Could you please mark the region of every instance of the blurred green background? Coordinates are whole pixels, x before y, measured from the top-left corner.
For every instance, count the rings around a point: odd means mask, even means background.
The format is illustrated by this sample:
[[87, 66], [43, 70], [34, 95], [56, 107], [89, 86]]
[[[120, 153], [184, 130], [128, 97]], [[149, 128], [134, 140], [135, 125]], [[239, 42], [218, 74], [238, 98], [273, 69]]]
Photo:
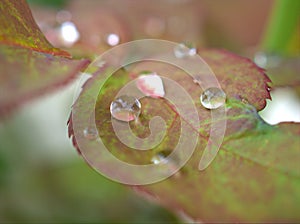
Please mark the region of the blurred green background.
[[43, 97], [27, 105], [10, 119], [0, 124], [0, 223], [10, 222], [15, 223], [78, 223], [89, 222], [114, 223], [171, 222], [180, 223], [175, 216], [166, 210], [141, 198], [128, 188], [105, 178], [90, 168], [77, 154], [67, 137], [66, 123], [70, 110], [72, 99], [73, 88], [69, 88], [53, 95]]
[[[10, 222], [15, 223], [81, 223], [85, 222], [112, 223], [180, 223], [179, 218], [167, 210], [136, 195], [130, 188], [108, 180], [90, 168], [77, 153], [67, 136], [67, 122], [73, 98], [74, 84], [53, 94], [42, 97], [28, 104], [0, 123], [0, 223]], [[197, 1], [204, 5], [205, 10], [201, 11], [206, 19], [201, 25], [199, 43], [203, 47], [219, 47], [228, 49], [246, 56], [253, 56], [257, 50], [267, 50], [261, 45], [265, 28], [274, 1], [270, 0], [262, 1], [256, 0], [249, 4], [250, 0], [210, 1]], [[62, 0], [30, 0], [31, 7], [43, 9], [50, 7], [52, 11], [65, 7], [66, 1]], [[268, 41], [264, 44], [271, 51], [277, 48], [278, 40], [274, 45]], [[277, 32], [275, 26], [267, 35], [272, 35]], [[291, 48], [290, 52], [295, 55], [295, 48]], [[298, 44], [298, 40], [294, 38], [293, 45]], [[159, 6], [159, 1], [151, 3]], [[180, 0], [174, 0], [176, 5]], [[246, 17], [241, 19], [242, 14]], [[296, 54], [300, 53], [296, 49]]]

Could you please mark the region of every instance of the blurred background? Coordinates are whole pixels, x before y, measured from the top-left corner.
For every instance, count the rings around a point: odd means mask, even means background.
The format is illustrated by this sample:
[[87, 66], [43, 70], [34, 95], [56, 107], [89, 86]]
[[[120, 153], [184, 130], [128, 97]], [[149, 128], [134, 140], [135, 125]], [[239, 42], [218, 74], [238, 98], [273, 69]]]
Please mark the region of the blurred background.
[[[299, 62], [300, 48], [299, 13], [299, 0], [231, 0], [221, 1], [199, 0], [106, 0], [100, 1], [84, 0], [30, 0], [29, 3], [37, 23], [47, 38], [54, 46], [66, 49], [76, 58], [86, 57], [92, 60], [99, 54], [116, 45], [132, 40], [144, 38], [154, 38], [165, 39], [177, 42], [186, 42], [195, 46], [200, 50], [206, 47], [227, 49], [241, 55], [253, 59], [259, 66], [267, 69], [267, 73], [273, 82], [271, 95], [273, 99], [260, 114], [267, 123], [274, 124], [284, 121], [300, 122], [300, 67]], [[182, 223], [186, 218], [180, 217], [159, 206], [140, 197], [128, 188], [108, 180], [90, 168], [77, 153], [67, 136], [67, 122], [70, 112], [77, 80], [73, 84], [52, 94], [44, 96], [27, 104], [8, 118], [0, 122], [0, 222], [24, 223], [67, 222], [77, 223], [88, 222], [123, 223], [161, 223], [165, 222]]]

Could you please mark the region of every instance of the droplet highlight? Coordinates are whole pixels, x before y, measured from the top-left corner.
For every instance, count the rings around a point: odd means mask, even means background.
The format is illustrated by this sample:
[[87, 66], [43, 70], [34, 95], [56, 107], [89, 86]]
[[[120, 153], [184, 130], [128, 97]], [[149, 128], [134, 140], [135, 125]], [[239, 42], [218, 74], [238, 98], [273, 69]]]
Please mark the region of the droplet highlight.
[[138, 118], [140, 114], [141, 110], [141, 104], [139, 100], [132, 96], [124, 95], [117, 98], [111, 103], [110, 108], [110, 112], [113, 118], [114, 118], [120, 121], [124, 121], [127, 122], [132, 121]]
[[157, 165], [158, 164], [166, 164], [168, 162], [167, 155], [163, 154], [165, 153], [160, 152], [158, 153], [151, 158], [151, 161], [152, 163]]
[[226, 99], [226, 95], [222, 89], [216, 87], [212, 87], [207, 89], [201, 94], [200, 99], [200, 101], [203, 106], [208, 109], [216, 109], [225, 104]]
[[165, 150], [160, 152], [159, 152], [152, 157], [151, 160], [152, 163], [159, 166], [161, 170], [161, 172], [171, 173], [175, 174], [175, 177], [179, 177], [181, 175], [180, 172], [178, 172], [179, 159], [178, 158], [169, 156], [170, 155], [172, 151], [170, 150]]
[[98, 136], [98, 132], [95, 128], [89, 127], [88, 127], [84, 129], [83, 132], [85, 138], [89, 140], [95, 140]]
[[75, 24], [69, 21], [62, 23], [60, 29], [60, 36], [63, 42], [63, 43], [66, 47], [70, 47], [78, 41], [80, 37], [80, 34], [75, 25]]
[[156, 98], [164, 97], [165, 93], [165, 92], [162, 79], [161, 78], [157, 73], [153, 72], [152, 74], [151, 72], [146, 74], [145, 73], [141, 73], [136, 82], [138, 89], [146, 95], [151, 97]]
[[197, 51], [195, 47], [190, 46], [183, 43], [181, 43], [177, 45], [174, 49], [174, 53], [176, 58], [185, 58], [193, 56], [197, 54]]
[[116, 34], [112, 33], [108, 35], [106, 40], [108, 45], [113, 46], [115, 46], [119, 44], [120, 42], [120, 37]]

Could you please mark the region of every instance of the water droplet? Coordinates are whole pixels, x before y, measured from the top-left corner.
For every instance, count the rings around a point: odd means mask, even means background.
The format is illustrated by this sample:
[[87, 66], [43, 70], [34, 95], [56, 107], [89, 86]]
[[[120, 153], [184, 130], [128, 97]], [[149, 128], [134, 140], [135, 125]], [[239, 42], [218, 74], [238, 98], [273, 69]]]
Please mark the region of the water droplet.
[[116, 119], [121, 121], [125, 121], [128, 122], [137, 119], [141, 111], [141, 104], [139, 100], [132, 96], [124, 95], [117, 98], [111, 103], [110, 108], [111, 115]]
[[198, 76], [194, 76], [193, 82], [196, 84], [201, 86], [201, 82], [202, 84], [200, 77], [201, 76], [196, 75]]
[[99, 68], [105, 67], [104, 66], [106, 63], [106, 61], [102, 60], [99, 61], [97, 61], [96, 64]]
[[136, 82], [138, 89], [146, 95], [154, 98], [164, 97], [165, 93], [163, 83], [161, 77], [154, 72], [147, 73], [143, 72], [138, 78]]
[[66, 47], [70, 47], [79, 40], [80, 36], [79, 32], [78, 32], [77, 28], [74, 23], [68, 21], [61, 24], [60, 31], [60, 35], [62, 39], [64, 44]]
[[98, 136], [98, 132], [95, 128], [89, 127], [85, 128], [83, 131], [84, 137], [88, 139], [89, 140], [95, 140]]
[[226, 100], [226, 95], [221, 89], [214, 87], [212, 87], [207, 89], [201, 94], [200, 99], [200, 101], [203, 106], [208, 109], [215, 109], [223, 105], [225, 105], [224, 104]]
[[116, 34], [112, 33], [108, 35], [106, 40], [108, 45], [113, 46], [115, 46], [119, 44], [120, 40], [120, 37]]
[[154, 155], [151, 159], [151, 162], [155, 164], [165, 164], [169, 162], [169, 159], [167, 158], [168, 156], [171, 152], [172, 151], [166, 150], [164, 151], [158, 152], [158, 153]]
[[196, 48], [193, 47], [185, 44], [183, 43], [181, 43], [177, 45], [174, 49], [174, 51], [175, 57], [179, 58], [183, 58], [190, 57], [196, 55], [197, 51]]
[[151, 158], [151, 162], [156, 165], [162, 165], [162, 167], [166, 173], [170, 173], [170, 172], [175, 174], [175, 177], [179, 177], [180, 176], [180, 172], [174, 173], [179, 167], [178, 168], [179, 163], [178, 158], [174, 157], [172, 158], [168, 156], [170, 155], [172, 151], [170, 150], [165, 150], [160, 152], [159, 152], [156, 154]]
[[158, 156], [155, 156], [151, 158], [151, 162], [154, 164], [159, 164], [163, 162], [164, 160], [165, 162], [165, 158], [162, 158]]

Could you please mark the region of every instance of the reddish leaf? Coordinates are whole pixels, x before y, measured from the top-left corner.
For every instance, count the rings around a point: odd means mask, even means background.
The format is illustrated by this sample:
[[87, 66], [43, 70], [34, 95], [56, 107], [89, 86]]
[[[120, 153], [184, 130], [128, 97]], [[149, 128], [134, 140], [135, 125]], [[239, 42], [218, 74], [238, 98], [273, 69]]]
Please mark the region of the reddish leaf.
[[[257, 112], [265, 106], [265, 99], [270, 98], [268, 84], [269, 80], [262, 69], [258, 68], [250, 60], [239, 57], [227, 52], [214, 50], [202, 50], [200, 54], [214, 71], [223, 89], [227, 95], [227, 126], [226, 135], [220, 150], [212, 164], [204, 171], [198, 171], [198, 165], [209, 136], [209, 128], [211, 123], [210, 112], [202, 107], [199, 101], [199, 97], [202, 91], [192, 78], [174, 67], [164, 67], [167, 65], [156, 62], [143, 62], [131, 68], [131, 75], [121, 70], [108, 79], [99, 95], [95, 110], [95, 117], [99, 135], [111, 153], [127, 162], [135, 164], [147, 164], [156, 153], [162, 150], [172, 150], [179, 140], [181, 123], [177, 111], [164, 99], [143, 98], [141, 102], [143, 110], [139, 125], [134, 122], [130, 123], [132, 130], [137, 136], [144, 137], [149, 135], [148, 122], [154, 116], [159, 115], [164, 119], [167, 125], [167, 135], [161, 144], [151, 150], [145, 151], [133, 150], [126, 146], [117, 139], [110, 121], [109, 105], [118, 91], [140, 71], [154, 71], [160, 75], [168, 77], [174, 80], [186, 89], [195, 102], [201, 123], [199, 133], [199, 139], [197, 147], [192, 157], [179, 173], [161, 182], [149, 185], [135, 187], [136, 190], [178, 212], [182, 212], [196, 220], [208, 222], [272, 222], [276, 221], [283, 222], [300, 220], [297, 210], [300, 200], [299, 161], [299, 125], [286, 124], [273, 127], [268, 125], [261, 120]], [[78, 150], [71, 120], [69, 131]], [[73, 105], [75, 109], [79, 107], [85, 108], [85, 103], [89, 103], [88, 99], [82, 103]], [[91, 79], [84, 87], [83, 93], [88, 90], [94, 79]], [[186, 120], [182, 122], [190, 123]]]
[[51, 46], [39, 29], [33, 19], [29, 8], [25, 0], [15, 1], [4, 0], [0, 2], [0, 117], [2, 116], [25, 101], [57, 87], [65, 84], [81, 70], [87, 66], [88, 60], [74, 61], [65, 58], [71, 55], [66, 52]]
[[184, 173], [180, 178], [173, 177], [160, 183], [136, 188], [140, 192], [148, 197], [150, 195], [159, 202], [178, 212], [183, 212], [194, 219], [205, 222], [295, 222], [299, 221], [298, 207], [300, 199], [299, 162], [299, 130], [299, 125], [286, 125], [286, 127], [278, 126], [275, 130], [261, 131], [258, 127], [252, 131], [256, 134], [248, 134], [245, 138], [233, 139], [229, 142], [223, 144], [215, 160], [205, 171], [201, 172], [197, 170], [198, 159], [201, 155], [201, 151], [196, 151], [192, 160], [183, 168]]
[[0, 43], [7, 45], [19, 46], [37, 51], [60, 56], [70, 57], [69, 53], [53, 47], [46, 39], [36, 24], [33, 18], [30, 10], [25, 0], [2, 0], [0, 3]]
[[[93, 57], [97, 54], [100, 54], [109, 49], [115, 44], [125, 43], [131, 40], [130, 29], [127, 25], [126, 20], [103, 2], [92, 1], [86, 2], [78, 1], [69, 1], [70, 5], [64, 9], [70, 13], [70, 18], [56, 19], [62, 11], [58, 11], [37, 7], [33, 7], [33, 14], [43, 32], [49, 41], [55, 46], [66, 48], [71, 52], [78, 57]], [[61, 27], [64, 22], [72, 22], [78, 31], [80, 38], [76, 41], [72, 43], [65, 40], [61, 33]], [[112, 43], [109, 44], [107, 40], [110, 34], [117, 35], [119, 39]]]
[[88, 64], [88, 60], [71, 60], [29, 50], [24, 48], [9, 46], [0, 46], [0, 113], [0, 117], [7, 112], [21, 104], [27, 100], [53, 89], [66, 84], [77, 74], [77, 72], [85, 68]]

